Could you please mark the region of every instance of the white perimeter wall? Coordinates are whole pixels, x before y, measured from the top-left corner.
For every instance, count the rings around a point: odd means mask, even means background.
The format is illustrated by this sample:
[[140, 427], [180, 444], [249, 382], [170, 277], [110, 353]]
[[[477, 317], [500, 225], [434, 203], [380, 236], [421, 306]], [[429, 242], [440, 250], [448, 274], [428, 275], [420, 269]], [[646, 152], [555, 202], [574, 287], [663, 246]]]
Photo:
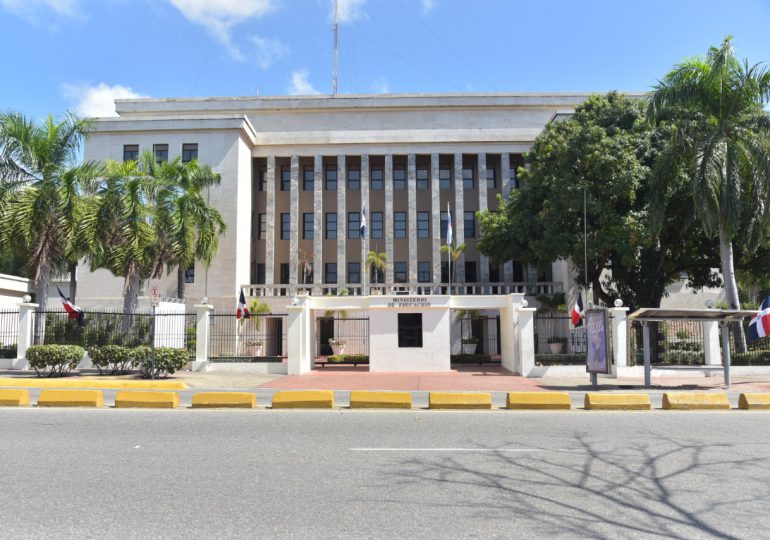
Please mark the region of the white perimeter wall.
[[[369, 314], [370, 342], [370, 371], [450, 371], [450, 309], [420, 310], [386, 310], [370, 309]], [[398, 313], [421, 313], [423, 328], [423, 348], [398, 348]]]

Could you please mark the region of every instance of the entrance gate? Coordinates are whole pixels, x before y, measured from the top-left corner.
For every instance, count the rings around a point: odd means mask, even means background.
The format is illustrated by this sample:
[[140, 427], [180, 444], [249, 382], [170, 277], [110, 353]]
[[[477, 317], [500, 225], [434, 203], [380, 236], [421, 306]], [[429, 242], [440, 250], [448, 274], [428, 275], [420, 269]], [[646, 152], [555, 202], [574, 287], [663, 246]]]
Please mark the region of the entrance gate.
[[316, 321], [316, 334], [317, 338], [316, 349], [316, 356], [328, 356], [334, 353], [330, 340], [337, 340], [343, 344], [344, 354], [369, 355], [369, 317], [318, 317]]

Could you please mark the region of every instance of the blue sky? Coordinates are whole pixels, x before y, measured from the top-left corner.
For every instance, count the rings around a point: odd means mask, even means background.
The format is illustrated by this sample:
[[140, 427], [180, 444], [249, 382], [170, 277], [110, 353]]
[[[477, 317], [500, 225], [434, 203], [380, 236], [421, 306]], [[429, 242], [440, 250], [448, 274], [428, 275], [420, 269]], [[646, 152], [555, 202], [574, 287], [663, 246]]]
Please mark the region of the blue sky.
[[[734, 34], [737, 54], [753, 62], [770, 61], [770, 0], [710, 1], [669, 0], [648, 2], [515, 0], [340, 0], [340, 93], [475, 92], [646, 90], [675, 63], [685, 57], [703, 53], [727, 34]], [[112, 98], [139, 95], [157, 97], [331, 93], [332, 56], [331, 0], [0, 0], [0, 46], [6, 77], [0, 84], [0, 110], [18, 110], [35, 118], [73, 108], [85, 115], [112, 114]]]

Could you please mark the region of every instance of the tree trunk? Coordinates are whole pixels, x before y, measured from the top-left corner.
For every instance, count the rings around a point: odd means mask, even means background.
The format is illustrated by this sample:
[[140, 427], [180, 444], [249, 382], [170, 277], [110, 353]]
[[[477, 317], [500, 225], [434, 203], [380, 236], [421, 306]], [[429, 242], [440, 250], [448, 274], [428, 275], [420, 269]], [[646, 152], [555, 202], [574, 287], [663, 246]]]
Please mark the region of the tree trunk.
[[45, 312], [47, 308], [47, 301], [50, 276], [50, 269], [47, 263], [42, 263], [38, 270], [34, 283], [35, 301], [38, 305], [35, 315], [33, 334], [33, 344], [43, 344], [43, 338], [45, 331]]
[[70, 264], [69, 269], [70, 276], [69, 295], [70, 302], [76, 304], [77, 277], [77, 263], [73, 263], [75, 264]]
[[185, 299], [186, 292], [185, 287], [186, 289], [185, 271], [180, 264], [177, 270], [177, 279], [178, 283], [177, 290], [177, 295], [179, 299]]
[[[733, 250], [732, 241], [725, 235], [720, 225], [719, 237], [721, 268], [726, 299], [729, 309], [740, 309], [740, 303], [734, 267]], [[736, 352], [741, 353], [746, 351], [746, 343], [745, 336], [741, 322], [736, 322], [732, 328], [734, 336]]]

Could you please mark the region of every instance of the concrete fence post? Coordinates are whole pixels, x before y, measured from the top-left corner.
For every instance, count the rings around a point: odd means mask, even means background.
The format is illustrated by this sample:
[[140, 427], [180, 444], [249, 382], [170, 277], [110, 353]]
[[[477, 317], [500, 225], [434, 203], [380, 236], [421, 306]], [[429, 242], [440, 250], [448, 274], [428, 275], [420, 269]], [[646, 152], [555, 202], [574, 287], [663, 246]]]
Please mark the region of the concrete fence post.
[[307, 299], [300, 296], [296, 298], [297, 303], [287, 307], [288, 317], [288, 330], [287, 334], [288, 348], [288, 375], [300, 375], [309, 371], [312, 369], [312, 363], [310, 317], [310, 310], [307, 303]]
[[207, 304], [196, 304], [194, 307], [196, 314], [196, 342], [195, 359], [191, 364], [192, 371], [206, 371], [208, 366], [208, 360], [210, 341], [210, 314], [214, 306]]
[[11, 369], [25, 370], [30, 368], [26, 357], [27, 350], [33, 343], [33, 321], [35, 312], [39, 305], [34, 303], [18, 303], [19, 311], [17, 346], [17, 357]]
[[705, 360], [705, 365], [720, 365], [722, 362], [719, 340], [719, 325], [717, 321], [705, 321], [702, 323], [703, 335], [703, 345]]
[[519, 374], [525, 377], [533, 376], [535, 355], [534, 338], [534, 320], [535, 308], [520, 308], [518, 311], [518, 350], [519, 356], [518, 360]]
[[628, 307], [616, 307], [610, 309], [612, 330], [612, 337], [613, 341], [612, 346], [614, 352], [615, 364], [615, 369], [617, 370], [628, 366], [628, 348], [627, 318]]

